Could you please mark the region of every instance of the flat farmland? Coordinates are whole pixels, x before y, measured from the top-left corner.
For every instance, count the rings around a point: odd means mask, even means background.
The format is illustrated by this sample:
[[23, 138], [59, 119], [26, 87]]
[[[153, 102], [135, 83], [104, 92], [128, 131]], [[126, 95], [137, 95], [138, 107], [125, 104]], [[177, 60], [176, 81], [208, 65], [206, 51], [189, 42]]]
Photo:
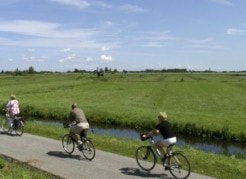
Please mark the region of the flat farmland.
[[13, 76], [14, 75], [0, 75], [0, 103], [4, 106], [7, 102], [10, 94], [15, 93], [20, 103], [22, 113], [29, 116], [52, 120], [63, 120], [67, 115], [70, 109], [71, 104], [75, 102], [84, 110], [91, 122], [132, 127], [139, 125], [148, 128], [152, 127], [156, 124], [158, 112], [162, 111], [166, 111], [170, 122], [180, 131], [185, 130], [191, 131], [199, 128], [199, 131], [205, 131], [207, 136], [210, 131], [224, 132], [231, 136], [245, 140], [246, 112], [246, 74], [232, 73], [151, 73], [117, 73], [113, 74], [107, 73], [102, 77], [98, 78], [94, 73], [55, 73], [53, 74], [40, 74]]

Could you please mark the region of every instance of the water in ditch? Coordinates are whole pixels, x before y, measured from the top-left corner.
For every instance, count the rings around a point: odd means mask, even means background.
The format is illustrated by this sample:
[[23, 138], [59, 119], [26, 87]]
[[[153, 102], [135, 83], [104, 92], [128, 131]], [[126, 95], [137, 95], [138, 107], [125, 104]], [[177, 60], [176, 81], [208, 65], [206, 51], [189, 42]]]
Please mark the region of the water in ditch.
[[[196, 137], [184, 136], [180, 135], [176, 137], [178, 138], [177, 146], [190, 146], [197, 149], [207, 152], [217, 153], [221, 153], [231, 155], [241, 155], [245, 156], [246, 152], [246, 146], [242, 144], [229, 142], [228, 141], [214, 140], [204, 140], [200, 138]], [[94, 134], [101, 135], [109, 135], [130, 139], [139, 139], [139, 132], [133, 129], [112, 127], [100, 126], [93, 125], [92, 127], [91, 125], [91, 130], [93, 130]], [[58, 122], [37, 121], [34, 122], [41, 123], [45, 123], [45, 124], [61, 126], [62, 128], [62, 123]]]

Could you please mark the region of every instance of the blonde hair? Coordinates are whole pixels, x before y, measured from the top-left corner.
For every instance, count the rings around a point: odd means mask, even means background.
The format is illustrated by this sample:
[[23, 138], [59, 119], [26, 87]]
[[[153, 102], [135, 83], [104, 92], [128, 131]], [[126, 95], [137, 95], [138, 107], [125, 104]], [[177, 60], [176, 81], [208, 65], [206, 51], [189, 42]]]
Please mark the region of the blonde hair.
[[164, 119], [167, 120], [167, 113], [165, 112], [160, 112], [159, 115], [160, 116]]
[[16, 97], [14, 94], [11, 94], [10, 96], [10, 100], [11, 98], [12, 100], [17, 98]]

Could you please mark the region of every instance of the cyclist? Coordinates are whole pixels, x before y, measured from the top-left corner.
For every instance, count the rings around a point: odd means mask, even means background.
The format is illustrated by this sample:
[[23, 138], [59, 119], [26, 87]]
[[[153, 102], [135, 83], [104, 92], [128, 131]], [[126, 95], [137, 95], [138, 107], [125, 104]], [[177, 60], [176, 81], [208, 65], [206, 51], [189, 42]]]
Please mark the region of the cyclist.
[[70, 128], [70, 134], [77, 143], [78, 146], [83, 143], [82, 142], [80, 139], [80, 135], [81, 133], [82, 137], [86, 137], [87, 133], [87, 131], [89, 128], [89, 124], [83, 111], [83, 110], [78, 107], [76, 103], [75, 103], [71, 105], [72, 109], [69, 115], [68, 120], [64, 121], [64, 125], [68, 125], [67, 124], [71, 125]]
[[162, 158], [165, 154], [164, 148], [168, 147], [171, 144], [175, 144], [177, 141], [175, 134], [170, 124], [167, 120], [167, 113], [165, 112], [160, 112], [158, 116], [159, 122], [157, 126], [152, 130], [143, 135], [144, 138], [147, 138], [153, 135], [161, 133], [163, 139], [160, 140], [155, 143], [155, 145], [159, 150], [161, 152]]
[[6, 106], [8, 114], [8, 117], [10, 129], [14, 128], [13, 127], [14, 120], [15, 116], [19, 114], [20, 113], [19, 104], [18, 100], [17, 100], [15, 95], [13, 93], [10, 97], [10, 99], [7, 104]]

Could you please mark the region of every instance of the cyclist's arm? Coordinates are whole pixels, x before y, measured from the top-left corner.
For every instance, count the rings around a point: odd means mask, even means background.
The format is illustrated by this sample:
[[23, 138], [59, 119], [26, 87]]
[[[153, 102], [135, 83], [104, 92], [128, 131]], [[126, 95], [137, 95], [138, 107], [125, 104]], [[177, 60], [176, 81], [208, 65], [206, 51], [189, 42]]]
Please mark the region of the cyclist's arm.
[[159, 133], [159, 130], [158, 129], [154, 129], [152, 130], [142, 136], [145, 138], [146, 138]]

